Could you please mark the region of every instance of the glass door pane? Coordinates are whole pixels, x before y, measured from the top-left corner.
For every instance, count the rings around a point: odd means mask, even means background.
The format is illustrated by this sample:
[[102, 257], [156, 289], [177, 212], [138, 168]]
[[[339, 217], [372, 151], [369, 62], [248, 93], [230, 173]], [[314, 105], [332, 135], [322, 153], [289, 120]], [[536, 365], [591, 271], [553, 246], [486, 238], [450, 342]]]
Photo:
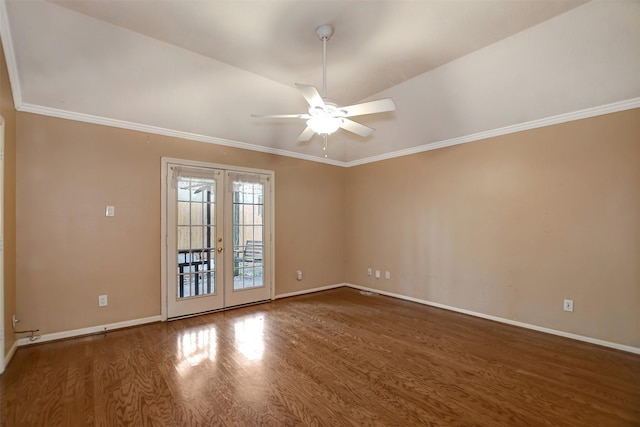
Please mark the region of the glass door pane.
[[227, 197], [229, 204], [226, 210], [231, 223], [228, 237], [233, 243], [233, 274], [225, 281], [226, 297], [226, 306], [230, 306], [263, 300], [270, 298], [269, 262], [270, 230], [269, 223], [270, 183], [269, 178], [264, 176], [227, 172], [227, 178], [230, 191]]
[[234, 274], [234, 290], [247, 289], [264, 286], [264, 264], [263, 260], [264, 236], [264, 185], [260, 183], [249, 183], [238, 181], [233, 181], [233, 224]]
[[215, 248], [217, 233], [215, 218], [215, 207], [216, 181], [197, 178], [181, 177], [177, 179], [178, 202], [177, 207], [178, 257], [178, 267], [177, 278], [178, 284], [176, 297], [180, 299], [215, 294], [216, 290], [215, 269]]
[[217, 195], [223, 186], [223, 171], [192, 169], [177, 166], [169, 167], [171, 186], [167, 191], [167, 233], [169, 261], [167, 280], [167, 299], [168, 317], [174, 317], [222, 308], [224, 304], [222, 288], [223, 247], [222, 234], [218, 221], [223, 215], [223, 208], [219, 202]]

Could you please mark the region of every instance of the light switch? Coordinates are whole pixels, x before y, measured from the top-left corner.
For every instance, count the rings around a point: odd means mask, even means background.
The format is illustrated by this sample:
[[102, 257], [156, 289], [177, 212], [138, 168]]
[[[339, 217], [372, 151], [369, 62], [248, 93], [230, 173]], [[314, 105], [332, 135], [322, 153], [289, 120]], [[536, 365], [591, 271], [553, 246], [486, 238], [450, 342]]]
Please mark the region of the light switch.
[[108, 305], [108, 299], [107, 295], [100, 295], [98, 299], [98, 301], [99, 307], [103, 307]]
[[115, 214], [115, 206], [106, 206], [106, 216], [109, 217], [113, 217]]

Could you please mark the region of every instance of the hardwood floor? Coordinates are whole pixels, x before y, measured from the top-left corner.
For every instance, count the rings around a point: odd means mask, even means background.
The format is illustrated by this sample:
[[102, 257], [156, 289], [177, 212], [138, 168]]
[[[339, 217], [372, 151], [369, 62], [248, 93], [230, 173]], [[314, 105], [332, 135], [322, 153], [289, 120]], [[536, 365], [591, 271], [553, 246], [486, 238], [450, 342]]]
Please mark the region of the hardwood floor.
[[93, 336], [20, 348], [0, 380], [0, 426], [206, 426], [213, 425], [258, 426], [310, 425], [315, 426], [416, 425], [439, 426], [613, 426], [640, 425], [640, 356], [480, 319], [382, 296], [364, 296], [354, 289], [342, 288], [324, 292], [279, 300], [270, 303], [166, 323], [159, 323]]

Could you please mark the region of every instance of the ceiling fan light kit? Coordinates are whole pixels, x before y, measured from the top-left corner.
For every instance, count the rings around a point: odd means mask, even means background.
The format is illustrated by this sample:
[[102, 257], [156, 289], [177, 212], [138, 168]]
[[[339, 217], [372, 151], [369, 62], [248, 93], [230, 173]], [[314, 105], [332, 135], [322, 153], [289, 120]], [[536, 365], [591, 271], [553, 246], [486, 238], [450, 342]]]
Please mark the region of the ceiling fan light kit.
[[295, 85], [309, 104], [308, 114], [260, 115], [251, 115], [257, 118], [296, 118], [306, 120], [306, 127], [298, 138], [298, 142], [309, 141], [315, 133], [324, 137], [324, 150], [326, 151], [326, 137], [341, 128], [365, 138], [372, 134], [374, 129], [348, 119], [348, 117], [392, 111], [396, 110], [392, 98], [387, 98], [344, 107], [339, 106], [326, 98], [326, 41], [334, 34], [333, 26], [324, 24], [316, 27], [316, 33], [323, 43], [323, 78], [322, 97], [314, 86], [296, 83]]
[[314, 132], [320, 135], [329, 135], [337, 131], [344, 122], [343, 118], [346, 113], [338, 108], [334, 103], [325, 102], [324, 108], [316, 106], [309, 106], [309, 114], [311, 117], [306, 123]]
[[318, 117], [313, 117], [306, 122], [307, 126], [311, 128], [314, 132], [320, 135], [329, 135], [333, 133], [339, 129], [341, 124], [341, 120], [337, 118], [320, 116], [316, 116]]

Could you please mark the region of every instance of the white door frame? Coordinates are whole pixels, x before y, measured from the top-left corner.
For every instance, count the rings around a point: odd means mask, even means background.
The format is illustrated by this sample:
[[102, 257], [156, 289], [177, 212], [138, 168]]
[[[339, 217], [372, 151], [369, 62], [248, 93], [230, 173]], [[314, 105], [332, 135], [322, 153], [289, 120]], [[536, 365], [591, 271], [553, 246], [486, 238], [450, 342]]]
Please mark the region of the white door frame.
[[169, 171], [169, 164], [178, 164], [186, 166], [226, 170], [251, 174], [265, 174], [270, 176], [271, 184], [271, 195], [270, 224], [271, 234], [268, 238], [270, 247], [270, 273], [269, 282], [271, 300], [275, 299], [275, 243], [274, 239], [275, 231], [275, 177], [274, 171], [270, 170], [256, 169], [220, 164], [189, 160], [166, 157], [162, 157], [161, 160], [161, 320], [165, 322], [168, 318], [167, 302], [168, 300], [167, 288], [168, 280], [167, 274], [168, 268], [168, 260], [167, 211], [168, 207], [167, 198], [167, 192], [170, 182], [168, 175]]
[[4, 162], [5, 132], [5, 123], [4, 118], [0, 115], [0, 323], [0, 374], [4, 373], [5, 365], [5, 348], [6, 344], [5, 337], [5, 317], [4, 294], [4, 261]]

